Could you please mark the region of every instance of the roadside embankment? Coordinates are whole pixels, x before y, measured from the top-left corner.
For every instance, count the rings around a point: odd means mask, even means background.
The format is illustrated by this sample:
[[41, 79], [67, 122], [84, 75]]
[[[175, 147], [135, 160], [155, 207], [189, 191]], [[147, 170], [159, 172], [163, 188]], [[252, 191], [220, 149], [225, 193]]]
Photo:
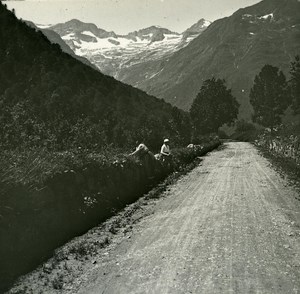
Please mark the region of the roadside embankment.
[[279, 136], [275, 134], [274, 135], [270, 133], [265, 133], [261, 135], [260, 135], [256, 142], [255, 142], [257, 146], [260, 146], [268, 150], [271, 154], [282, 157], [290, 159], [296, 162], [295, 163], [295, 164], [300, 165], [300, 139], [299, 137], [294, 135], [286, 136]]
[[[161, 187], [162, 182], [145, 195], [108, 220], [57, 249], [53, 257], [35, 270], [24, 277], [10, 290], [9, 294], [32, 293], [63, 294], [134, 293], [270, 293], [297, 293], [300, 288], [300, 202], [296, 199], [300, 193], [286, 179], [280, 176], [252, 144], [241, 142], [227, 142], [217, 151], [191, 163], [195, 168], [168, 185], [163, 193], [153, 195], [153, 191]], [[179, 172], [168, 175], [167, 180], [180, 174]]]
[[276, 133], [266, 132], [260, 135], [255, 142], [255, 145], [263, 152], [264, 156], [268, 158], [273, 165], [285, 178], [287, 175], [293, 185], [300, 186], [300, 137], [294, 134], [289, 134], [288, 131], [285, 135], [282, 131], [280, 133]]
[[[154, 159], [151, 155], [145, 154], [139, 158], [120, 156], [114, 160], [105, 159], [101, 156], [96, 154], [82, 155], [77, 164], [70, 164], [67, 159], [59, 167], [55, 166], [55, 173], [36, 167], [41, 160], [32, 158], [31, 163], [22, 167], [22, 172], [14, 172], [18, 169], [11, 168], [4, 162], [1, 170], [0, 197], [1, 202], [0, 213], [0, 249], [1, 263], [0, 267], [1, 285], [0, 292], [3, 291], [13, 283], [17, 277], [31, 270], [43, 261], [50, 257], [55, 249], [72, 238], [81, 234], [110, 217], [127, 205], [135, 201], [166, 177], [172, 172], [193, 161], [196, 157], [201, 156], [221, 145], [219, 140], [215, 140], [195, 148], [186, 148], [174, 150], [171, 164], [167, 165]], [[39, 182], [33, 175], [37, 172], [41, 173]], [[51, 163], [50, 158], [46, 161], [46, 165]], [[20, 161], [14, 164], [21, 166]]]

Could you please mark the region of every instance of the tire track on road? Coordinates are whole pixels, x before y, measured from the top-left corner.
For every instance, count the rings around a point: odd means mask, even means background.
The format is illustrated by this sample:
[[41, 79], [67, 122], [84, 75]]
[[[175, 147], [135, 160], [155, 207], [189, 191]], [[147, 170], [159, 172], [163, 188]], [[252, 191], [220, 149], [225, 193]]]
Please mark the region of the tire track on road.
[[[171, 187], [170, 191], [156, 203], [154, 213], [144, 218], [134, 229], [130, 240], [125, 240], [112, 249], [109, 258], [96, 268], [90, 278], [83, 284], [79, 293], [85, 294], [100, 293], [173, 293], [296, 293], [300, 288], [300, 274], [297, 260], [299, 245], [299, 237], [296, 225], [300, 220], [300, 204], [295, 199], [296, 191], [285, 187], [286, 183], [269, 165], [267, 160], [261, 157], [256, 149], [249, 143], [226, 143], [226, 149], [209, 154], [200, 165]], [[294, 235], [290, 238], [284, 231], [288, 228]], [[291, 216], [295, 225], [288, 225]]]

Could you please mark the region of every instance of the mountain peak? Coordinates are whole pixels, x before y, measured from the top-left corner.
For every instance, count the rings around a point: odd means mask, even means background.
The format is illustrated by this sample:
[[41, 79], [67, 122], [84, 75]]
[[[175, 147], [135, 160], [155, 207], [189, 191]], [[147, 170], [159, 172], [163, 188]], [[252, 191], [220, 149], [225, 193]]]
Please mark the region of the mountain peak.
[[201, 34], [211, 23], [210, 21], [206, 20], [203, 18], [201, 18], [198, 22], [194, 24], [189, 28], [185, 31], [183, 33], [184, 38], [187, 38], [192, 36]]
[[68, 25], [73, 24], [85, 24], [83, 22], [77, 19], [72, 19], [68, 21], [64, 24], [70, 24]]
[[53, 28], [65, 30], [73, 29], [71, 30], [77, 32], [82, 32], [82, 31], [87, 29], [90, 30], [97, 30], [104, 31], [106, 30], [99, 29], [95, 24], [91, 23], [86, 23], [81, 21], [77, 19], [72, 19], [64, 23], [60, 23], [55, 25], [50, 28], [54, 29]]
[[93, 34], [95, 37], [102, 38], [110, 37], [114, 37], [117, 35], [113, 32], [108, 32], [105, 30], [97, 27], [95, 24], [91, 23], [86, 23], [81, 21], [77, 19], [71, 19], [71, 20], [64, 23], [60, 23], [50, 27], [50, 29], [54, 30], [56, 32], [61, 35], [65, 35], [71, 33], [79, 35], [85, 32], [89, 32]]
[[161, 27], [162, 26], [157, 25], [154, 25], [138, 30], [137, 33], [144, 34], [157, 33], [159, 32], [163, 34], [178, 34], [178, 33], [170, 31], [169, 29]]
[[137, 37], [143, 40], [147, 38], [150, 42], [151, 43], [164, 40], [165, 39], [165, 35], [179, 35], [178, 33], [170, 31], [170, 30], [157, 25], [153, 25], [139, 30], [137, 31], [131, 32], [124, 37], [126, 37], [131, 39], [136, 40]]

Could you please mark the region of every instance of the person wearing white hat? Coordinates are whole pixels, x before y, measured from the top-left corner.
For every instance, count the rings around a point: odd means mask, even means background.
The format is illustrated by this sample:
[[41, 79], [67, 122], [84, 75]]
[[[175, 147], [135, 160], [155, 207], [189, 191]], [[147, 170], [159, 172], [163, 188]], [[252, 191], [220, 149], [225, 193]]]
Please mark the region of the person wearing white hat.
[[164, 143], [161, 148], [161, 152], [160, 152], [163, 157], [165, 158], [170, 156], [170, 152], [169, 139], [164, 139]]

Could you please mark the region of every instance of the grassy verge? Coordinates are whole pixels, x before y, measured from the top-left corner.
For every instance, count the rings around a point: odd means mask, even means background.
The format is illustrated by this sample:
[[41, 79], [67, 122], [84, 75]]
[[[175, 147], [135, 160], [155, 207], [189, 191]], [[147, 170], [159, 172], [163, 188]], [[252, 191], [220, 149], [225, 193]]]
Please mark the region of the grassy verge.
[[118, 149], [104, 149], [99, 152], [92, 152], [88, 150], [83, 150], [79, 148], [74, 150], [59, 152], [52, 152], [45, 149], [12, 150], [1, 150], [0, 155], [0, 182], [3, 184], [18, 185], [16, 184], [26, 185], [30, 185], [34, 188], [41, 188], [49, 178], [57, 174], [71, 170], [79, 169], [92, 163], [103, 166], [112, 164], [117, 161], [128, 160], [128, 157]]
[[81, 235], [89, 229], [106, 220], [129, 204], [134, 202], [174, 171], [179, 171], [183, 169], [197, 157], [203, 155], [219, 146], [220, 141], [213, 141], [200, 147], [191, 149], [187, 148], [174, 150], [172, 164], [167, 166], [150, 156], [146, 155], [141, 158], [133, 158], [120, 154], [109, 152], [101, 154], [80, 151], [60, 153], [48, 153], [44, 150], [34, 153], [30, 151], [18, 154], [13, 157], [8, 153], [2, 155], [3, 165], [1, 171], [0, 198], [1, 202], [0, 213], [0, 236], [3, 241], [0, 245], [0, 256], [3, 256], [0, 266], [0, 275], [3, 281], [1, 285], [3, 288], [8, 286], [19, 276], [31, 270], [52, 255], [54, 249], [60, 246], [75, 236]]
[[76, 238], [55, 251], [54, 256], [38, 268], [35, 271], [20, 279], [10, 293], [14, 294], [25, 293], [38, 293], [42, 288], [42, 291], [52, 293], [58, 293], [62, 290], [68, 290], [72, 292], [72, 288], [75, 280], [86, 272], [92, 265], [96, 266], [99, 263], [101, 263], [101, 259], [107, 248], [112, 244], [112, 240], [130, 238], [133, 225], [141, 219], [152, 212], [156, 202], [160, 198], [165, 196], [171, 184], [175, 183], [178, 179], [200, 164], [202, 159], [198, 157], [193, 161], [186, 165], [182, 165], [178, 171], [172, 173], [163, 181], [134, 203], [127, 206], [114, 216], [100, 225], [92, 229], [84, 235]]
[[261, 146], [262, 147], [257, 147], [263, 156], [269, 160], [273, 167], [280, 175], [288, 180], [289, 184], [293, 186], [299, 191], [299, 195], [298, 200], [300, 200], [300, 166], [292, 159], [275, 155], [268, 150], [268, 149]]

